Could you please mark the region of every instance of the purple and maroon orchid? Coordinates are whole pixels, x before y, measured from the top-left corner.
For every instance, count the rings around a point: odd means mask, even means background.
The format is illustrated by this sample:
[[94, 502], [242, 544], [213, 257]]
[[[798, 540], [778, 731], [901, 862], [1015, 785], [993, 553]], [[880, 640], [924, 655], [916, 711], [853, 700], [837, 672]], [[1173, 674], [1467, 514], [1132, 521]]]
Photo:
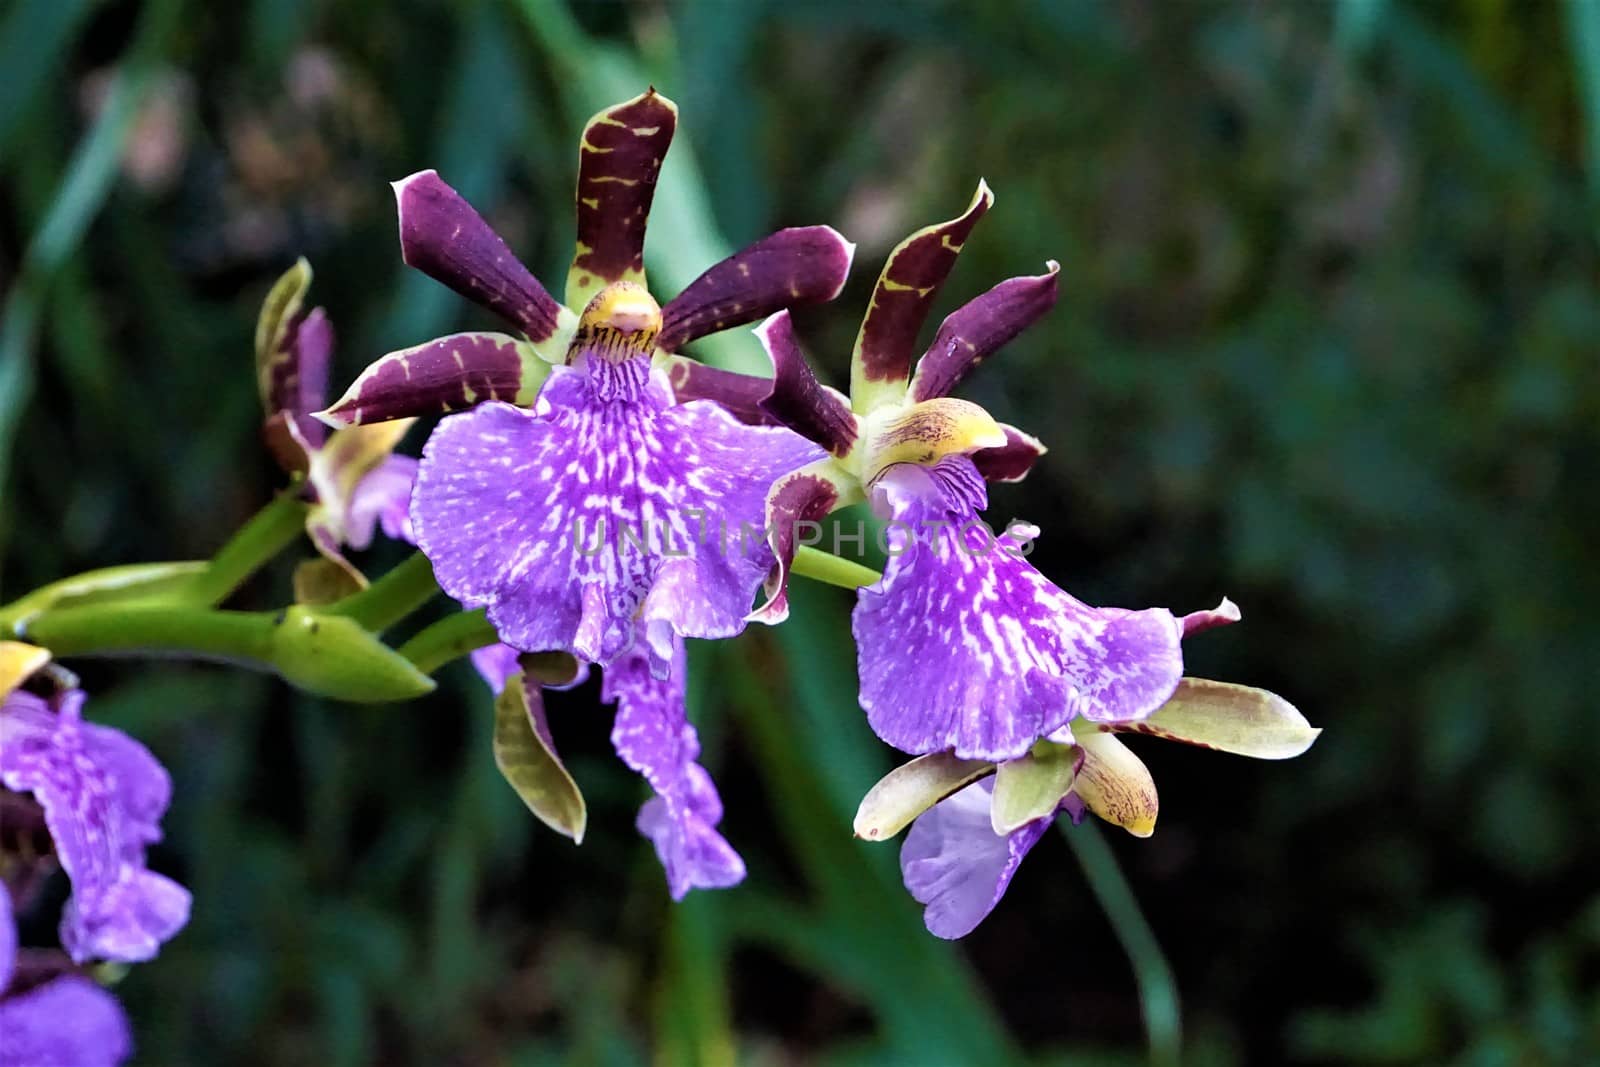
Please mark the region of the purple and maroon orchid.
[[343, 556], [344, 547], [360, 550], [369, 547], [377, 527], [390, 537], [414, 543], [409, 516], [409, 504], [418, 460], [393, 452], [413, 420], [399, 420], [332, 430], [312, 415], [325, 406], [334, 340], [332, 325], [323, 309], [302, 307], [313, 276], [309, 263], [302, 258], [275, 283], [260, 311], [255, 338], [257, 385], [264, 411], [263, 438], [284, 472], [303, 480], [302, 491], [310, 502], [305, 530], [320, 554], [342, 571], [353, 589], [366, 585], [366, 578]]
[[722, 551], [725, 530], [758, 525], [770, 484], [821, 454], [788, 429], [742, 425], [717, 403], [685, 397], [718, 378], [697, 372], [676, 352], [698, 337], [748, 323], [780, 309], [833, 298], [844, 283], [853, 247], [825, 225], [782, 230], [714, 266], [663, 307], [648, 293], [642, 259], [645, 227], [660, 167], [676, 127], [677, 107], [653, 90], [594, 116], [582, 137], [577, 190], [577, 250], [566, 282], [566, 306], [556, 302], [467, 202], [430, 170], [396, 183], [403, 259], [508, 321], [520, 334], [459, 334], [385, 356], [366, 371], [322, 417], [350, 426], [470, 408], [443, 420], [425, 447], [411, 512], [418, 540], [444, 590], [466, 606], [483, 606], [505, 642], [525, 651], [563, 650], [601, 666], [615, 661], [645, 636], [658, 674], [667, 670], [675, 637], [725, 637], [739, 631], [771, 563], [764, 544], [745, 554]]
[[1091, 608], [1055, 585], [1024, 559], [1037, 528], [1014, 522], [998, 535], [980, 518], [987, 505], [986, 482], [1021, 480], [1045, 451], [1040, 441], [949, 394], [969, 372], [1054, 306], [1059, 270], [1006, 280], [947, 316], [912, 370], [917, 335], [972, 228], [994, 200], [982, 182], [967, 212], [911, 235], [890, 253], [854, 345], [849, 397], [820, 384], [805, 362], [786, 313], [776, 313], [757, 330], [775, 369], [770, 394], [759, 403], [764, 413], [811, 439], [828, 454], [774, 483], [765, 518], [777, 563], [769, 601], [752, 616], [773, 623], [787, 616], [786, 582], [800, 546], [796, 529], [852, 502], [869, 501], [895, 538], [882, 579], [860, 590], [853, 617], [862, 707], [879, 738], [919, 758], [888, 777], [864, 802], [856, 832], [873, 840], [891, 835], [920, 814], [902, 853], [903, 874], [933, 933], [956, 938], [970, 931], [999, 900], [1022, 858], [1060, 810], [1078, 819], [1087, 810], [1143, 836], [1155, 827], [1155, 789], [1143, 764], [1111, 734], [1116, 731], [1148, 732], [1253, 755], [1298, 755], [1317, 736], [1293, 708], [1270, 693], [1184, 678], [1180, 643], [1186, 635], [1240, 618], [1231, 601], [1180, 618], [1165, 609]]

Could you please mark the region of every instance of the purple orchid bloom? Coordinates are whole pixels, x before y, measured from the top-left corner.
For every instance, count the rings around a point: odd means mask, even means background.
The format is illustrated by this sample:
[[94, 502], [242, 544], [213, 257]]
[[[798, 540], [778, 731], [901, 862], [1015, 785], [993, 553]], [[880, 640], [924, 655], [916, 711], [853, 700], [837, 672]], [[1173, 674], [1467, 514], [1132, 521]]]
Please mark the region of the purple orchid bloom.
[[[1238, 685], [1185, 677], [1169, 700], [1144, 720], [1125, 722], [1078, 721], [1049, 741], [1040, 741], [1026, 757], [999, 763], [961, 759], [946, 752], [922, 756], [894, 770], [867, 793], [855, 818], [855, 834], [869, 840], [884, 840], [911, 824], [900, 854], [903, 881], [914, 899], [925, 906], [924, 925], [937, 936], [953, 939], [968, 935], [999, 902], [1023, 859], [1055, 819], [1064, 814], [1076, 825], [1088, 812], [1141, 838], [1154, 832], [1158, 808], [1157, 790], [1146, 766], [1116, 735], [1135, 732], [1259, 759], [1288, 759], [1306, 752], [1319, 734], [1292, 705], [1270, 692]], [[1219, 611], [1198, 613], [1183, 620], [1189, 634], [1238, 618], [1227, 603]]]
[[257, 381], [265, 415], [263, 436], [275, 458], [287, 473], [304, 477], [303, 491], [312, 504], [306, 520], [307, 533], [320, 554], [341, 568], [357, 588], [366, 580], [344, 556], [342, 548], [366, 549], [379, 526], [388, 537], [415, 543], [408, 510], [418, 464], [416, 458], [392, 453], [413, 420], [398, 420], [371, 426], [354, 426], [332, 431], [312, 415], [325, 406], [334, 340], [333, 328], [322, 308], [303, 309], [313, 272], [303, 258], [279, 279], [264, 302], [256, 328]]
[[0, 881], [0, 1067], [44, 1067], [48, 1065], [70, 1065], [74, 1067], [116, 1067], [132, 1054], [132, 1037], [126, 1016], [114, 996], [83, 975], [67, 972], [25, 989], [18, 980], [18, 945], [10, 891]]
[[416, 267], [507, 320], [521, 334], [458, 334], [383, 357], [322, 418], [346, 426], [473, 408], [442, 420], [425, 447], [411, 510], [417, 540], [444, 590], [466, 606], [483, 607], [505, 642], [525, 650], [563, 650], [604, 667], [633, 647], [640, 624], [663, 673], [676, 636], [723, 637], [738, 632], [773, 561], [758, 531], [766, 492], [775, 480], [821, 455], [815, 447], [783, 428], [742, 424], [714, 401], [685, 399], [720, 378], [673, 354], [695, 338], [750, 322], [781, 308], [831, 299], [843, 285], [853, 248], [829, 227], [783, 229], [713, 267], [662, 308], [646, 291], [641, 248], [656, 178], [676, 126], [676, 107], [653, 90], [595, 116], [583, 135], [578, 184], [578, 242], [563, 306], [522, 266], [473, 208], [431, 170], [396, 183], [403, 258]]
[[171, 781], [147, 748], [116, 730], [83, 721], [84, 693], [68, 689], [49, 701], [24, 691], [13, 692], [0, 703], [0, 785], [18, 793], [31, 793], [41, 807], [61, 865], [73, 887], [59, 927], [62, 945], [77, 964], [90, 960], [138, 962], [155, 957], [161, 944], [187, 924], [191, 904], [188, 890], [145, 866], [145, 847], [161, 839], [160, 820], [170, 801]]
[[915, 233], [890, 254], [857, 338], [849, 398], [818, 383], [801, 354], [786, 314], [778, 313], [757, 331], [774, 365], [773, 387], [763, 410], [825, 448], [830, 455], [778, 481], [768, 498], [767, 520], [781, 571], [774, 595], [757, 616], [773, 622], [787, 614], [784, 580], [796, 549], [793, 531], [798, 521], [816, 521], [837, 507], [866, 498], [898, 536], [881, 582], [860, 592], [853, 620], [864, 709], [875, 732], [888, 743], [913, 754], [949, 751], [964, 759], [1016, 759], [1077, 716], [1096, 721], [1136, 720], [1149, 715], [1170, 696], [1181, 675], [1180, 622], [1166, 609], [1131, 610], [1089, 607], [1055, 586], [1023, 558], [1034, 529], [1016, 525], [998, 537], [979, 519], [987, 503], [985, 480], [1018, 480], [1044, 450], [1024, 432], [998, 423], [976, 405], [947, 395], [967, 373], [1054, 306], [1059, 266], [1051, 262], [1045, 275], [1009, 279], [955, 311], [942, 324], [912, 374], [912, 356], [919, 330], [972, 227], [993, 201], [983, 184], [965, 214]]

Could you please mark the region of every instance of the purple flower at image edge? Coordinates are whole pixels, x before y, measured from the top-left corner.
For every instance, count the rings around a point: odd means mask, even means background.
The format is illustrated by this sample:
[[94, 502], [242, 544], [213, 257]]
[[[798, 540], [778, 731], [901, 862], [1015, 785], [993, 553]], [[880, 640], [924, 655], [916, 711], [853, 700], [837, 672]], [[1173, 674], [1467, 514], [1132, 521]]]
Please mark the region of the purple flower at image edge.
[[129, 1023], [116, 997], [85, 976], [73, 974], [61, 975], [29, 989], [11, 990], [16, 973], [18, 945], [10, 891], [0, 882], [0, 1067], [114, 1067], [131, 1057], [133, 1045]]
[[163, 942], [176, 934], [188, 921], [191, 901], [187, 889], [145, 866], [145, 847], [161, 839], [160, 821], [170, 801], [171, 779], [147, 748], [118, 731], [82, 720], [83, 692], [68, 689], [49, 701], [24, 691], [13, 692], [0, 703], [0, 784], [18, 793], [31, 793], [40, 805], [59, 860], [73, 887], [59, 927], [63, 946], [76, 963], [97, 960], [139, 962], [154, 958]]

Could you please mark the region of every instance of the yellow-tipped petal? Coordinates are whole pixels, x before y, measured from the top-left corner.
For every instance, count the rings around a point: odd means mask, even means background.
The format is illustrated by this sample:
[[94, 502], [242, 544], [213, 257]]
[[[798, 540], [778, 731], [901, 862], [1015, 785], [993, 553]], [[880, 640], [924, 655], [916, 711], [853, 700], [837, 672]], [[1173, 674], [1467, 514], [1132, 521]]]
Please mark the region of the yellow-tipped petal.
[[3, 699], [15, 690], [29, 677], [47, 664], [51, 657], [48, 650], [24, 643], [11, 641], [0, 641], [0, 699]]
[[1074, 734], [1084, 753], [1084, 761], [1073, 784], [1073, 790], [1095, 815], [1139, 837], [1149, 837], [1154, 831], [1158, 810], [1157, 790], [1149, 771], [1136, 755], [1111, 734], [1080, 730]]

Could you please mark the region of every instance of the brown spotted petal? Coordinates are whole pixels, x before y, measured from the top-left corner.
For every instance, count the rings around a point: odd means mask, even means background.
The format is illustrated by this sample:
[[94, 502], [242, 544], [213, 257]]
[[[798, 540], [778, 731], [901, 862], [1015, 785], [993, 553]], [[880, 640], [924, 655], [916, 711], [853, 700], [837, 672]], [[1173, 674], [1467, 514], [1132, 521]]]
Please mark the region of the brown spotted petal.
[[772, 391], [772, 382], [769, 378], [743, 374], [709, 366], [689, 357], [669, 354], [663, 363], [676, 400], [680, 405], [695, 400], [712, 400], [746, 425], [776, 425], [777, 421], [761, 409], [761, 403]]
[[559, 362], [565, 353], [566, 337], [558, 336], [575, 325], [575, 315], [561, 306], [515, 256], [477, 211], [433, 170], [425, 170], [393, 184], [398, 206], [401, 249], [404, 262], [498, 315], [522, 331], [551, 362]]
[[988, 482], [1017, 482], [1025, 478], [1039, 458], [1048, 450], [1038, 439], [1008, 424], [999, 424], [1007, 442], [997, 447], [981, 449], [973, 453], [971, 458], [978, 471]]
[[1003, 429], [982, 407], [964, 400], [945, 397], [920, 402], [903, 410], [882, 412], [871, 421], [865, 438], [861, 482], [871, 484], [883, 470], [896, 463], [907, 462], [927, 466], [948, 455], [972, 453], [979, 450], [1004, 446], [1007, 440]]
[[[306, 312], [302, 306], [313, 275], [309, 264], [303, 257], [274, 284], [263, 304], [256, 327], [255, 356], [257, 382], [264, 413], [263, 440], [283, 471], [305, 472], [309, 458], [301, 442], [312, 448], [321, 447], [327, 429], [311, 415], [325, 404], [334, 338], [332, 327], [321, 308]], [[298, 433], [290, 433], [286, 424], [294, 421]]]
[[1085, 730], [1074, 734], [1084, 757], [1072, 787], [1073, 791], [1095, 815], [1139, 837], [1148, 837], [1153, 833], [1158, 813], [1158, 797], [1154, 782], [1144, 763], [1112, 734]]
[[750, 620], [775, 625], [788, 618], [787, 584], [795, 556], [801, 544], [814, 543], [821, 535], [820, 521], [837, 508], [861, 499], [859, 484], [830, 457], [800, 468], [776, 481], [767, 495], [764, 521], [767, 540], [777, 559], [766, 585], [768, 600], [748, 616]]
[[857, 420], [844, 395], [819, 383], [801, 352], [787, 311], [780, 311], [769, 318], [754, 332], [773, 363], [774, 374], [769, 395], [761, 401], [761, 408], [780, 423], [819, 445], [837, 458], [849, 454], [859, 435]]
[[529, 343], [506, 334], [479, 332], [449, 335], [417, 346], [389, 353], [371, 364], [336, 403], [319, 416], [333, 426], [352, 426], [464, 410], [487, 400], [499, 400], [523, 406], [531, 406], [551, 368]]
[[663, 308], [664, 328], [659, 343], [664, 350], [674, 351], [697, 338], [761, 319], [782, 309], [832, 300], [843, 289], [856, 248], [829, 225], [783, 229], [753, 244], [708, 269]]
[[647, 220], [662, 162], [673, 138], [677, 119], [677, 106], [652, 88], [642, 95], [600, 112], [588, 121], [581, 140], [577, 192], [577, 250], [567, 279], [566, 300], [572, 308], [581, 308], [606, 284], [622, 280], [644, 284], [643, 249]]
[[910, 388], [915, 401], [948, 395], [965, 375], [1051, 309], [1057, 300], [1059, 264], [1050, 260], [1046, 274], [1008, 279], [966, 304], [945, 319], [918, 365]]
[[880, 276], [856, 341], [852, 360], [851, 397], [856, 411], [865, 413], [904, 396], [918, 334], [971, 229], [993, 203], [993, 194], [981, 180], [970, 207], [955, 219], [924, 228], [902, 241], [891, 253]]

